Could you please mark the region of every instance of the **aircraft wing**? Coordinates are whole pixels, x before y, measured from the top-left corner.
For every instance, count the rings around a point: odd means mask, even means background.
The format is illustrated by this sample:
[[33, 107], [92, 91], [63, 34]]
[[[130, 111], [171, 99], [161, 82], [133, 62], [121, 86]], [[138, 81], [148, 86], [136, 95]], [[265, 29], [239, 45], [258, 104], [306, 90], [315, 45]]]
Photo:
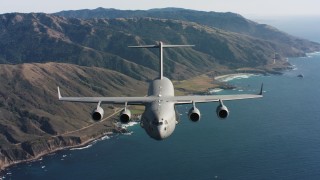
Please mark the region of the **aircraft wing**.
[[78, 102], [89, 103], [97, 103], [102, 102], [100, 103], [117, 104], [123, 104], [127, 103], [129, 105], [143, 105], [150, 102], [158, 100], [156, 99], [157, 98], [152, 96], [148, 97], [62, 97], [60, 91], [59, 86], [58, 88], [58, 96], [60, 101]]
[[176, 96], [169, 99], [174, 102], [176, 103], [174, 104], [184, 104], [197, 103], [214, 102], [223, 101], [238, 100], [245, 99], [262, 98], [263, 96], [263, 83], [261, 86], [260, 92], [257, 94], [243, 94], [225, 95], [208, 95], [184, 96]]
[[119, 104], [123, 104], [127, 103], [129, 105], [142, 105], [156, 101], [161, 100], [173, 102], [176, 104], [189, 104], [194, 102], [197, 103], [213, 102], [217, 102], [220, 100], [226, 101], [231, 100], [249, 99], [256, 98], [260, 98], [263, 96], [261, 95], [243, 94], [240, 94], [236, 95], [221, 95], [199, 96], [181, 96], [165, 97], [161, 98], [153, 96], [145, 97], [63, 97], [59, 96], [59, 100], [61, 101], [78, 102], [91, 103], [95, 103], [102, 102], [100, 103]]
[[91, 103], [101, 103], [117, 104], [140, 105], [145, 105], [145, 104], [160, 100], [165, 101], [172, 102], [176, 104], [183, 104], [198, 103], [213, 102], [217, 102], [221, 100], [224, 101], [236, 100], [247, 99], [260, 98], [264, 96], [262, 94], [263, 90], [263, 83], [259, 94], [246, 94], [224, 95], [199, 95], [191, 96], [193, 95], [187, 96], [173, 96], [159, 97], [155, 96], [133, 97], [62, 97], [58, 86], [58, 96], [60, 101], [78, 102]]
[[257, 95], [253, 94], [238, 94], [234, 95], [214, 95], [188, 96], [177, 96], [169, 98], [168, 99], [169, 101], [173, 101], [176, 104], [189, 104], [194, 102], [195, 103], [215, 102], [217, 102], [221, 100], [224, 101], [236, 100], [247, 99], [259, 98], [263, 97], [262, 95], [258, 94]]

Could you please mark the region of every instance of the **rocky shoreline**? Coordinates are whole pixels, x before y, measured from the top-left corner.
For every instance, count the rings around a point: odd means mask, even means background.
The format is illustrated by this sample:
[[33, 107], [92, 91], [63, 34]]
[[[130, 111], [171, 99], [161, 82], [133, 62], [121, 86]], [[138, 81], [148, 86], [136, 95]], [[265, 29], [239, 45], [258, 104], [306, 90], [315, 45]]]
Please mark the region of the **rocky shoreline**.
[[27, 162], [34, 161], [42, 157], [55, 152], [67, 149], [84, 147], [100, 139], [102, 139], [106, 136], [113, 134], [120, 133], [127, 133], [128, 131], [124, 128], [114, 127], [113, 129], [109, 129], [102, 133], [90, 138], [85, 137], [73, 136], [59, 136], [51, 137], [47, 139], [39, 140], [39, 142], [25, 142], [18, 144], [16, 148], [5, 149], [1, 149], [0, 154], [0, 172], [10, 167], [18, 164]]
[[[22, 150], [25, 148], [19, 149], [21, 148], [6, 150], [1, 150], [0, 165], [0, 169], [3, 170], [11, 166], [22, 163], [36, 160], [48, 154], [49, 154], [65, 149], [84, 146], [90, 143], [96, 139], [96, 138], [89, 139], [85, 141], [82, 142], [79, 137], [70, 138], [68, 142], [61, 140], [62, 139], [66, 139], [62, 137], [58, 137], [58, 139], [60, 139], [60, 142], [56, 145], [52, 145], [52, 143], [49, 147], [45, 148], [38, 149], [38, 151], [36, 152], [31, 151], [36, 148], [31, 145], [27, 143], [21, 143], [22, 148], [23, 146], [28, 148], [30, 149], [26, 151]], [[20, 154], [19, 155], [20, 158], [24, 158], [26, 159], [14, 159], [16, 154]], [[46, 144], [49, 145], [48, 141]], [[60, 143], [63, 142], [65, 143]]]
[[[79, 135], [60, 136], [44, 137], [36, 141], [30, 142], [25, 142], [13, 145], [9, 148], [0, 150], [0, 170], [4, 170], [9, 167], [18, 164], [22, 163], [36, 160], [44, 156], [61, 150], [86, 146], [91, 143], [103, 137], [107, 134], [112, 133], [127, 133], [126, 129], [120, 128], [113, 126], [105, 129], [101, 132], [90, 136], [86, 135], [81, 136]], [[281, 67], [280, 69], [272, 70], [248, 69], [239, 69], [235, 71], [220, 75], [215, 77], [215, 81], [223, 78], [235, 76], [239, 76], [239, 74], [261, 74], [265, 75], [270, 74], [274, 74], [281, 75], [283, 70], [291, 69], [289, 65], [286, 67]], [[220, 88], [225, 89], [235, 88], [226, 83], [220, 82], [214, 82], [213, 84]]]

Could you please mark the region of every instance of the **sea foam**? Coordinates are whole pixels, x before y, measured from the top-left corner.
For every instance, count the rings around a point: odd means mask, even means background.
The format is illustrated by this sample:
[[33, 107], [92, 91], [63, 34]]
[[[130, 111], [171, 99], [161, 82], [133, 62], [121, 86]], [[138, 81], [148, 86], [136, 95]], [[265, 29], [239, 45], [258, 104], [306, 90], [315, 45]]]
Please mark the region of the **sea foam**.
[[93, 144], [89, 144], [86, 146], [74, 148], [69, 149], [71, 150], [79, 150], [86, 149], [92, 147]]
[[242, 73], [237, 73], [239, 74], [231, 74], [219, 76], [215, 77], [215, 80], [217, 80], [221, 82], [227, 82], [237, 79], [244, 79], [249, 78], [256, 75], [252, 74]]

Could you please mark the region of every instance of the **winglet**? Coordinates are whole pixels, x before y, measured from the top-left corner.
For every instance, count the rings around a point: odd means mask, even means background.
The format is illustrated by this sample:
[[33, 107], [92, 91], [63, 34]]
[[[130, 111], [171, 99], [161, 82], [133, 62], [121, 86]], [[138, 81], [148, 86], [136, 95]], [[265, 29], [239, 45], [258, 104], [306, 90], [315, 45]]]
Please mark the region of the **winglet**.
[[263, 95], [263, 82], [261, 85], [260, 93], [257, 95]]
[[59, 101], [62, 97], [60, 91], [59, 86], [57, 87], [58, 91], [58, 95]]

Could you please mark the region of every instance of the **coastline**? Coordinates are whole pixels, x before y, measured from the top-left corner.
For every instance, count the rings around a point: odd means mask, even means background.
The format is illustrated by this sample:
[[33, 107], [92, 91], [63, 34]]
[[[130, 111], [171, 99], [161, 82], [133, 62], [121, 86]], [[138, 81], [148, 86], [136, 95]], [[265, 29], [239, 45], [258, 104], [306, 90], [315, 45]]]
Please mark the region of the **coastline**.
[[[70, 144], [65, 146], [57, 146], [56, 148], [50, 149], [43, 149], [41, 153], [37, 154], [33, 157], [27, 158], [28, 159], [19, 160], [7, 161], [7, 163], [5, 163], [1, 164], [0, 168], [0, 172], [4, 171], [12, 166], [23, 163], [35, 161], [49, 154], [55, 153], [59, 151], [64, 150], [75, 148], [79, 148], [87, 146], [104, 137], [111, 134], [118, 133], [126, 133], [125, 129], [128, 127], [126, 126], [122, 128], [115, 125], [115, 126], [110, 129], [106, 132], [90, 138], [80, 142], [79, 144], [72, 144], [76, 142], [70, 142]], [[230, 73], [232, 74], [227, 74], [216, 76], [213, 81], [218, 81], [223, 83], [222, 87], [223, 86], [226, 87], [225, 84], [224, 83], [230, 80], [231, 79], [239, 78], [248, 77], [255, 75], [256, 74], [250, 73]], [[113, 116], [108, 118], [111, 118], [116, 115], [115, 113]], [[81, 139], [83, 138], [79, 137], [77, 138]], [[220, 84], [219, 87], [221, 87], [221, 86]], [[212, 83], [215, 84], [215, 82]], [[62, 137], [64, 136], [59, 136]]]
[[41, 153], [37, 155], [36, 156], [29, 159], [13, 161], [10, 163], [2, 165], [0, 168], [1, 171], [5, 170], [10, 167], [18, 164], [23, 163], [35, 161], [49, 154], [57, 152], [62, 150], [74, 148], [85, 146], [102, 137], [103, 137], [102, 135], [101, 137], [93, 138], [89, 139], [85, 141], [80, 144], [75, 145], [71, 145], [62, 147], [59, 147], [55, 149], [51, 150], [47, 152]]
[[[317, 142], [305, 129], [301, 129], [301, 123], [310, 129], [316, 135], [320, 126], [315, 126], [314, 122], [319, 124], [315, 118], [310, 122], [301, 113], [298, 119], [292, 112], [282, 124], [280, 129], [278, 120], [282, 118], [281, 114], [272, 114], [272, 118], [261, 115], [270, 112], [274, 109], [281, 109], [282, 104], [277, 104], [277, 108], [273, 106], [275, 101], [268, 101], [269, 97], [276, 100], [281, 92], [284, 96], [288, 91], [293, 92], [289, 96], [303, 92], [304, 88], [301, 84], [307, 85], [312, 84], [317, 86], [316, 79], [311, 83], [317, 67], [312, 65], [320, 63], [315, 60], [312, 62], [304, 58], [294, 58], [289, 61], [298, 68], [293, 71], [286, 71], [283, 76], [273, 75], [266, 76], [260, 75], [245, 79], [231, 81], [230, 84], [235, 84], [239, 87], [235, 90], [222, 91], [221, 94], [248, 93], [255, 93], [262, 81], [267, 85], [264, 91], [267, 99], [239, 101], [225, 102], [232, 114], [227, 121], [221, 122], [216, 116], [214, 110], [217, 103], [201, 104], [200, 111], [205, 116], [199, 124], [191, 124], [186, 114], [189, 108], [179, 106], [178, 110], [183, 116], [176, 133], [169, 143], [158, 143], [150, 140], [138, 125], [128, 130], [134, 131], [132, 136], [115, 135], [109, 140], [96, 142], [91, 148], [71, 151], [65, 150], [46, 156], [41, 160], [15, 165], [3, 173], [6, 179], [27, 179], [23, 177], [30, 177], [30, 179], [51, 178], [58, 179], [62, 176], [68, 178], [93, 178], [98, 176], [102, 178], [113, 177], [120, 179], [125, 179], [129, 173], [133, 177], [152, 177], [152, 170], [146, 176], [138, 171], [151, 161], [143, 158], [143, 162], [136, 166], [140, 159], [145, 156], [144, 151], [146, 147], [154, 152], [160, 149], [161, 160], [156, 169], [163, 167], [165, 163], [175, 158], [175, 153], [171, 153], [169, 158], [165, 150], [171, 148], [173, 152], [179, 152], [183, 153], [173, 165], [172, 174], [178, 171], [183, 172], [194, 164], [193, 160], [182, 166], [180, 162], [185, 162], [186, 158], [190, 157], [190, 152], [196, 156], [197, 163], [202, 165], [190, 177], [199, 177], [199, 171], [202, 179], [235, 178], [241, 176], [250, 179], [269, 177], [277, 177], [281, 175], [289, 177], [302, 177], [302, 176], [290, 173], [294, 170], [303, 173], [303, 177], [309, 177], [311, 169], [315, 179], [318, 173], [316, 157], [320, 155], [317, 149]], [[182, 147], [191, 147], [193, 143], [182, 141], [186, 135], [192, 137], [196, 136], [193, 140], [201, 146], [207, 148], [204, 153], [197, 154], [199, 150], [197, 146], [189, 150], [183, 150]], [[283, 133], [290, 142], [283, 147], [281, 146], [285, 139], [267, 135]], [[261, 151], [261, 145], [271, 142], [276, 144], [266, 151]], [[254, 108], [255, 116], [247, 115], [244, 107]], [[126, 174], [122, 174], [121, 168], [125, 165], [133, 167]], [[270, 175], [266, 168], [271, 169], [276, 167], [283, 170]], [[240, 172], [236, 164], [242, 163], [244, 159], [249, 166], [245, 166]], [[246, 136], [250, 147], [257, 147], [248, 149], [241, 142]], [[256, 169], [251, 169], [259, 162], [259, 170], [266, 173], [262, 175], [256, 173]], [[289, 128], [290, 132], [284, 131], [293, 118], [295, 121], [294, 126]], [[311, 93], [305, 101], [309, 102], [313, 100], [312, 95], [313, 87], [308, 87]], [[305, 73], [305, 79], [298, 79], [295, 75], [301, 72]], [[227, 163], [223, 157], [230, 158], [226, 165], [227, 171], [218, 164]], [[283, 155], [283, 151], [289, 151], [294, 160]], [[272, 108], [257, 113], [263, 106]], [[311, 74], [306, 73], [310, 66], [315, 72]], [[210, 169], [218, 169], [214, 173], [207, 171], [210, 162]], [[182, 174], [176, 174], [175, 178], [187, 178]], [[265, 139], [251, 134], [264, 134]], [[311, 167], [310, 171], [302, 171], [305, 166]], [[233, 156], [224, 149], [233, 149]], [[201, 133], [188, 134], [191, 129]], [[302, 133], [298, 141], [295, 134]], [[160, 178], [167, 177], [166, 173], [162, 173]], [[308, 106], [300, 112], [308, 111]], [[289, 91], [297, 87], [298, 91]], [[266, 130], [267, 128], [269, 133], [260, 133]], [[130, 149], [134, 151], [130, 153], [125, 149]], [[238, 172], [231, 176], [229, 172]], [[286, 166], [293, 163], [293, 168]], [[239, 154], [244, 157], [239, 159]], [[260, 116], [264, 118], [256, 120]], [[200, 143], [198, 139], [204, 139]], [[238, 143], [234, 149], [236, 140]], [[265, 162], [269, 162], [267, 168]], [[300, 107], [298, 102], [295, 106]], [[230, 134], [225, 132], [236, 132]], [[307, 140], [312, 140], [312, 144]], [[157, 162], [155, 158], [152, 162]], [[151, 170], [156, 168], [151, 166]], [[241, 87], [243, 92], [239, 91]], [[277, 157], [273, 158], [276, 153]], [[123, 141], [132, 143], [124, 143]]]
[[[114, 123], [114, 127], [107, 130], [105, 132], [98, 135], [85, 140], [80, 142], [79, 144], [73, 144], [74, 142], [69, 141], [70, 144], [68, 145], [57, 146], [56, 148], [48, 149], [43, 149], [41, 153], [35, 155], [35, 156], [21, 160], [6, 161], [8, 162], [0, 165], [0, 173], [4, 171], [12, 166], [19, 164], [24, 163], [35, 161], [36, 161], [47, 155], [58, 152], [58, 151], [76, 148], [80, 148], [85, 147], [91, 145], [100, 140], [110, 139], [110, 135], [119, 134], [124, 134], [128, 132], [126, 128], [130, 126], [130, 125], [124, 127], [120, 127], [115, 124]], [[63, 137], [64, 136], [59, 136], [57, 137], [61, 139], [64, 138], [68, 138], [67, 136]], [[77, 138], [81, 139], [83, 138], [79, 137]]]
[[[93, 137], [86, 139], [83, 137], [76, 137], [80, 139], [80, 143], [78, 144], [74, 142], [68, 142], [71, 144], [59, 146], [55, 147], [57, 148], [47, 149], [43, 149], [39, 154], [35, 154], [35, 155], [36, 156], [21, 160], [16, 160], [4, 162], [0, 167], [0, 172], [3, 171], [12, 166], [23, 163], [30, 162], [37, 160], [49, 154], [68, 149], [84, 147], [87, 146], [111, 133], [125, 133], [125, 128], [120, 128], [116, 126], [113, 126], [113, 127], [109, 129], [105, 132]], [[231, 86], [226, 84], [228, 81], [239, 78], [248, 78], [252, 76], [260, 74], [262, 75], [266, 75], [266, 71], [258, 71], [258, 73], [250, 72], [246, 73], [235, 71], [228, 74], [219, 75], [214, 77], [215, 78], [210, 78], [210, 85], [216, 88], [226, 89], [235, 88]], [[108, 117], [111, 118], [113, 117], [117, 114], [113, 114], [115, 115]], [[201, 89], [202, 93], [204, 93], [204, 89]], [[193, 91], [189, 91], [189, 93], [193, 93]], [[82, 141], [82, 138], [86, 140]], [[206, 91], [208, 92], [208, 88]], [[282, 74], [281, 72], [278, 73]]]
[[248, 78], [252, 76], [253, 76], [257, 75], [253, 73], [233, 73], [231, 74], [227, 74], [214, 77], [216, 78], [214, 79], [220, 82], [227, 82], [232, 80], [242, 78], [240, 79], [247, 78]]

